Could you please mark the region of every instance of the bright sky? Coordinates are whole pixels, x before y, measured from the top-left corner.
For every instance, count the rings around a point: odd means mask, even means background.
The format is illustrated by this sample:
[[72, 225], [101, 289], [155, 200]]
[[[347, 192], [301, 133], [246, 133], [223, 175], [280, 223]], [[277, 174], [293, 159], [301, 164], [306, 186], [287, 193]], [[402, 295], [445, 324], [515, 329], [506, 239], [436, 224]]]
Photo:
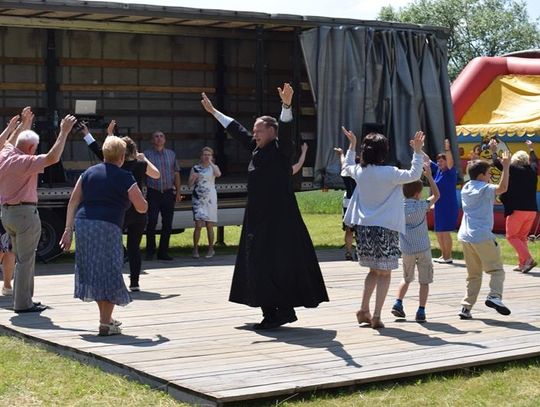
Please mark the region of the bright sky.
[[[375, 19], [380, 9], [385, 5], [391, 5], [396, 8], [404, 6], [410, 2], [409, 0], [385, 0], [381, 1], [367, 0], [270, 0], [263, 1], [243, 0], [201, 0], [125, 0], [124, 3], [152, 4], [157, 5], [213, 9], [223, 9], [241, 11], [254, 11], [272, 13], [351, 18], [369, 20]], [[526, 0], [527, 6], [530, 17], [537, 20], [540, 16], [540, 0]], [[98, 0], [101, 1], [116, 2], [112, 0]]]

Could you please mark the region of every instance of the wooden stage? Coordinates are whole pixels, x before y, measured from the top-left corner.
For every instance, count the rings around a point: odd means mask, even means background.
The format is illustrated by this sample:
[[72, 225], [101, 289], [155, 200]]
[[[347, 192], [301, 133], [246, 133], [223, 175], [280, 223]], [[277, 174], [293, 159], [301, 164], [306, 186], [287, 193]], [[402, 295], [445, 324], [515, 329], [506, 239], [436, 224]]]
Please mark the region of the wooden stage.
[[533, 269], [528, 275], [514, 272], [508, 266], [505, 287], [505, 302], [513, 312], [506, 318], [483, 304], [489, 281], [485, 278], [479, 302], [473, 310], [474, 320], [461, 321], [457, 315], [465, 288], [465, 269], [462, 260], [453, 265], [437, 265], [427, 308], [428, 323], [414, 323], [418, 286], [413, 282], [404, 304], [409, 320], [399, 322], [389, 313], [401, 273], [395, 272], [383, 315], [386, 328], [379, 331], [366, 327], [359, 327], [355, 320], [366, 270], [354, 262], [342, 261], [342, 252], [322, 251], [318, 253], [331, 301], [315, 309], [298, 309], [298, 322], [276, 330], [255, 332], [250, 325], [260, 320], [260, 310], [227, 302], [234, 260], [234, 256], [223, 256], [208, 260], [181, 259], [172, 263], [144, 262], [145, 274], [141, 276], [142, 292], [133, 294], [134, 302], [116, 312], [115, 317], [123, 321], [124, 336], [97, 337], [97, 305], [73, 299], [73, 265], [37, 265], [35, 299], [52, 307], [40, 315], [12, 313], [8, 298], [0, 296], [0, 331], [18, 335], [44, 344], [58, 352], [121, 374], [127, 375], [165, 390], [178, 399], [200, 405], [220, 405], [229, 402], [271, 397], [283, 399], [296, 393], [328, 388], [336, 388], [540, 355], [540, 268]]

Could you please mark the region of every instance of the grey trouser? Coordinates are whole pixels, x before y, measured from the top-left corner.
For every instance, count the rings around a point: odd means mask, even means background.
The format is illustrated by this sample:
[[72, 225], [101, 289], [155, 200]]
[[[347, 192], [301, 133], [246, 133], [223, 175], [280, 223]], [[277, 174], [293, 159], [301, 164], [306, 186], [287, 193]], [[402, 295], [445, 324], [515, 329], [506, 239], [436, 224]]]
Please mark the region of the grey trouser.
[[15, 311], [31, 308], [33, 303], [35, 258], [37, 248], [41, 234], [41, 224], [37, 208], [36, 206], [29, 205], [9, 206], [3, 205], [1, 210], [2, 222], [4, 227], [11, 237], [12, 241], [13, 251], [16, 256], [16, 264], [14, 276], [14, 296], [13, 294], [14, 308]]

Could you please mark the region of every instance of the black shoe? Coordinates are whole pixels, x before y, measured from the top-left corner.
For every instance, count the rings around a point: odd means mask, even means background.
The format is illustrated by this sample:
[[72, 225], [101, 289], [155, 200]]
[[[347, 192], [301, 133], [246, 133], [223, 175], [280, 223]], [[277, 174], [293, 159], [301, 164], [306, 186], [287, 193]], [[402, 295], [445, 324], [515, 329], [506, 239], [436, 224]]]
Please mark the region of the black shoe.
[[293, 312], [286, 315], [279, 315], [275, 318], [270, 319], [265, 317], [260, 323], [254, 325], [254, 329], [257, 330], [275, 329], [287, 323], [291, 323], [297, 321], [296, 315], [293, 310]]
[[47, 306], [40, 304], [36, 304], [38, 305], [34, 305], [31, 307], [26, 309], [20, 310], [16, 310], [13, 312], [18, 313], [30, 313], [37, 312], [39, 313], [47, 309], [48, 308]]
[[167, 254], [158, 254], [157, 257], [158, 260], [162, 260], [171, 261], [175, 259]]
[[139, 292], [140, 290], [140, 288], [138, 284], [134, 284], [129, 286], [129, 290], [132, 292]]

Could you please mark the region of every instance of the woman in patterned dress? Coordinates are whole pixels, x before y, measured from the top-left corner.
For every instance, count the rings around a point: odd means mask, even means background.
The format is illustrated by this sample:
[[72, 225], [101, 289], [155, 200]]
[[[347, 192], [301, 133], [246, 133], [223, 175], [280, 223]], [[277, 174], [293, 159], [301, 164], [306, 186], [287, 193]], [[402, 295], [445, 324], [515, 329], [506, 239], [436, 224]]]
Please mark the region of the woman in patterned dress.
[[193, 240], [194, 245], [193, 254], [193, 258], [199, 258], [198, 246], [202, 227], [206, 227], [208, 239], [208, 250], [206, 258], [210, 258], [214, 256], [214, 236], [213, 227], [217, 220], [217, 194], [215, 186], [215, 178], [221, 177], [221, 172], [218, 166], [213, 163], [213, 157], [214, 153], [211, 147], [204, 147], [201, 152], [200, 162], [192, 167], [189, 178], [189, 187], [193, 189], [192, 198], [193, 214], [195, 225]]
[[[403, 201], [402, 185], [420, 179], [422, 174], [423, 162], [422, 149], [425, 135], [419, 130], [410, 144], [414, 151], [410, 170], [403, 170], [385, 164], [389, 148], [388, 140], [383, 134], [371, 133], [365, 136], [362, 142], [360, 157], [360, 164], [356, 164], [356, 137], [354, 133], [343, 128], [343, 132], [349, 140], [350, 145], [342, 166], [342, 174], [353, 178], [357, 185], [344, 216], [344, 224], [355, 227], [357, 243], [357, 255], [360, 265], [370, 268], [365, 280], [361, 309], [355, 314], [359, 323], [369, 323], [373, 329], [385, 328], [380, 316], [391, 280], [391, 270], [398, 268], [399, 248], [399, 232], [405, 233], [405, 215]], [[376, 294], [373, 317], [370, 312], [370, 299], [375, 290]]]

